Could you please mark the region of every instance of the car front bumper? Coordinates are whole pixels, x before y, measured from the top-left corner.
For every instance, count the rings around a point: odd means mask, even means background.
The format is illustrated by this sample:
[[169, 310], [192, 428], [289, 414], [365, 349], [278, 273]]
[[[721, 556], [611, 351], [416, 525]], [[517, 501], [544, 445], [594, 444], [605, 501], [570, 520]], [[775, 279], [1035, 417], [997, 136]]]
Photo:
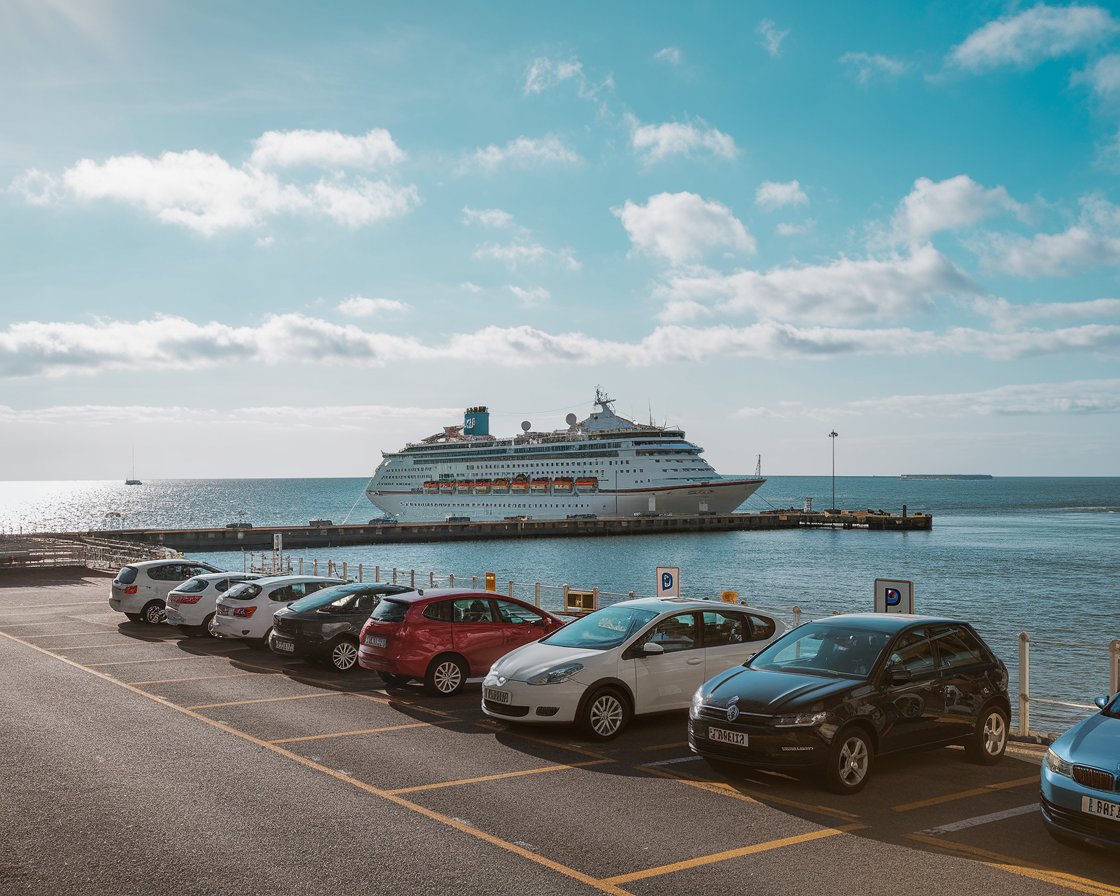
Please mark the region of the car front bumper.
[[1085, 800], [1095, 800], [1113, 804], [1120, 804], [1120, 792], [1096, 790], [1082, 785], [1071, 778], [1056, 774], [1043, 764], [1041, 776], [1040, 797], [1040, 806], [1042, 818], [1047, 827], [1054, 833], [1089, 844], [1108, 848], [1112, 850], [1120, 850], [1120, 820], [1111, 819], [1084, 811]]
[[[581, 700], [587, 690], [587, 685], [571, 679], [556, 684], [542, 685], [530, 685], [525, 682], [502, 678], [491, 673], [483, 681], [482, 712], [492, 718], [538, 724], [565, 723], [570, 724], [575, 722]], [[501, 698], [491, 699], [498, 694], [509, 694], [508, 702], [502, 702]]]
[[[691, 751], [707, 759], [729, 762], [757, 768], [815, 768], [823, 765], [827, 755], [828, 745], [812, 727], [775, 729], [770, 727], [723, 724], [715, 720], [690, 718], [688, 726], [688, 744]], [[711, 729], [743, 735], [745, 743], [739, 744], [715, 739]]]

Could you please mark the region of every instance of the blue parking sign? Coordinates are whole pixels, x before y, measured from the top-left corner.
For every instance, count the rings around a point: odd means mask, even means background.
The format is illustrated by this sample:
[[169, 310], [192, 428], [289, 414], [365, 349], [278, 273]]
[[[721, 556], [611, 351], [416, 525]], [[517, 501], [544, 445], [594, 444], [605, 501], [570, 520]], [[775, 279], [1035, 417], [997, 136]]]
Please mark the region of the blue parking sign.
[[680, 597], [680, 569], [675, 567], [657, 567], [657, 597]]

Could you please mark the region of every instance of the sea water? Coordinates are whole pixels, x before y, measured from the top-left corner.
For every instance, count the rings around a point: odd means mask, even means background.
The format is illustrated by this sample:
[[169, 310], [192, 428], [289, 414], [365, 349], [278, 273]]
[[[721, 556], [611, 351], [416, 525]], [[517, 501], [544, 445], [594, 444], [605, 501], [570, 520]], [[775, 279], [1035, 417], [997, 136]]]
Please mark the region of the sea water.
[[[616, 595], [654, 593], [656, 566], [680, 567], [683, 595], [714, 598], [727, 589], [789, 621], [796, 606], [805, 618], [872, 609], [874, 578], [913, 580], [917, 612], [968, 619], [1011, 668], [1015, 695], [1019, 632], [1030, 633], [1032, 654], [1032, 729], [1060, 730], [1084, 714], [1093, 697], [1108, 690], [1109, 643], [1120, 635], [1120, 478], [1045, 477], [958, 481], [899, 480], [893, 477], [836, 477], [835, 505], [842, 508], [933, 513], [932, 532], [884, 532], [812, 529], [390, 545], [291, 551], [293, 561], [347, 563], [351, 576], [360, 562], [367, 577], [375, 565], [388, 569], [456, 575], [457, 584], [494, 571], [503, 590], [514, 580], [519, 596], [532, 596], [531, 583], [595, 587]], [[363, 523], [380, 515], [364, 496], [365, 479], [324, 479], [147, 481], [141, 487], [115, 482], [0, 482], [0, 531], [70, 531], [122, 526], [126, 528], [220, 526], [240, 520], [258, 525], [305, 525], [312, 517]], [[772, 477], [740, 510], [801, 508], [806, 497], [817, 510], [832, 506], [832, 477], [778, 477]], [[240, 569], [248, 560], [237, 552], [198, 555], [217, 564]], [[555, 605], [557, 591], [545, 588], [546, 605]], [[1052, 699], [1082, 706], [1065, 707], [1044, 702]]]

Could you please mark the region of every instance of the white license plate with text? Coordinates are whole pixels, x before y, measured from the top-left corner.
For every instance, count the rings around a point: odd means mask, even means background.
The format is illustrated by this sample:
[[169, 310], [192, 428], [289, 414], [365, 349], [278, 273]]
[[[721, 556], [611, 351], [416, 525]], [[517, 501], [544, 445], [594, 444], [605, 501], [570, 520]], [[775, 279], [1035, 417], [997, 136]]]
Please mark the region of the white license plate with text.
[[1110, 802], [1092, 797], [1082, 796], [1082, 811], [1086, 813], [1111, 819], [1120, 819], [1120, 804]]
[[496, 703], [505, 704], [510, 704], [512, 695], [510, 693], [490, 688], [484, 688], [484, 698]]
[[746, 733], [733, 731], [725, 729], [713, 727], [709, 727], [708, 732], [708, 737], [711, 741], [743, 746], [747, 746], [748, 741]]
[[273, 635], [272, 645], [276, 650], [284, 652], [294, 652], [294, 643], [290, 641], [280, 639], [274, 636]]
[[380, 648], [385, 648], [387, 645], [387, 638], [379, 636], [369, 635], [365, 637], [365, 645]]

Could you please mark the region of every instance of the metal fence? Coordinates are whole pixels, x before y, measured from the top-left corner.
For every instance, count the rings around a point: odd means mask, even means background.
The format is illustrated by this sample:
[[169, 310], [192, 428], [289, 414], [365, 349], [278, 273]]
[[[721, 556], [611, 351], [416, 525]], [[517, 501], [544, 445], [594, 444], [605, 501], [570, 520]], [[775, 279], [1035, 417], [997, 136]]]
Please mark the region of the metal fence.
[[182, 556], [179, 552], [161, 547], [94, 537], [63, 538], [38, 536], [0, 536], [0, 569], [82, 568], [113, 571], [131, 563], [145, 560], [166, 559]]

